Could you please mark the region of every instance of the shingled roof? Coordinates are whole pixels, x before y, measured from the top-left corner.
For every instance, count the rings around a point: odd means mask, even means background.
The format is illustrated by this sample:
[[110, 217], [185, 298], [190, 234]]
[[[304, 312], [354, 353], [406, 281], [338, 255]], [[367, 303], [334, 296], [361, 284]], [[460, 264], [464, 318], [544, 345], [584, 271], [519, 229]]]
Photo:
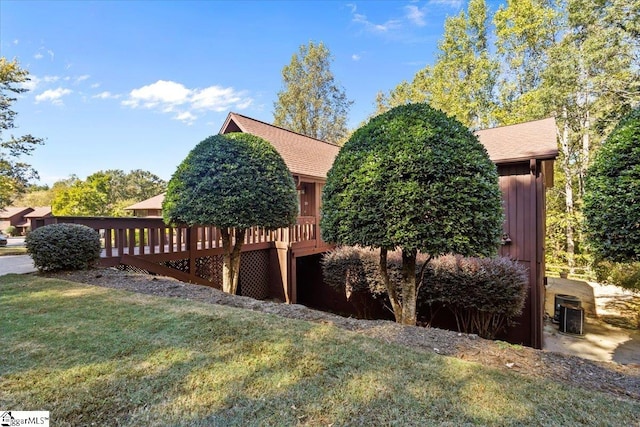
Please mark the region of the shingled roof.
[[556, 137], [556, 125], [554, 117], [545, 119], [483, 130], [475, 132], [481, 142], [487, 150], [490, 158], [495, 164], [511, 163], [533, 159], [543, 160], [556, 159], [558, 152]]
[[124, 210], [158, 210], [162, 209], [162, 204], [166, 193], [162, 193], [162, 194], [154, 196], [150, 198], [129, 206], [124, 208]]
[[228, 116], [219, 133], [244, 132], [260, 137], [271, 143], [282, 157], [290, 171], [294, 175], [322, 178], [326, 178], [327, 173], [331, 167], [340, 147], [337, 145], [316, 139], [266, 123], [232, 112]]

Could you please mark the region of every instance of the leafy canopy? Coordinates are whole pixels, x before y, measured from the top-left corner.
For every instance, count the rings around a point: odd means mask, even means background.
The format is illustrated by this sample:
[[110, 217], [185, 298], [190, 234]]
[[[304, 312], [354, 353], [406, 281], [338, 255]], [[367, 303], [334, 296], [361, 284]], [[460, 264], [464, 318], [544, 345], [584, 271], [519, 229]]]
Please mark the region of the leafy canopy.
[[419, 251], [435, 256], [447, 253], [456, 253], [464, 255], [490, 255], [496, 252], [503, 221], [497, 170], [477, 138], [460, 122], [425, 104], [411, 104], [397, 107], [375, 118], [355, 132], [339, 153], [328, 175], [323, 194], [323, 216], [321, 222], [323, 239], [341, 244], [379, 247], [391, 250], [399, 247], [406, 251]]
[[197, 145], [179, 166], [169, 182], [168, 189], [163, 204], [163, 215], [166, 223], [194, 225], [210, 225], [227, 228], [236, 228], [243, 229], [256, 226], [274, 229], [291, 225], [295, 222], [298, 212], [297, 195], [294, 181], [283, 159], [269, 143], [253, 135], [242, 133], [211, 136]]
[[35, 137], [29, 134], [21, 136], [10, 135], [7, 139], [6, 132], [16, 128], [14, 121], [17, 114], [12, 108], [12, 104], [17, 100], [16, 95], [28, 91], [21, 85], [29, 80], [29, 73], [20, 67], [17, 60], [9, 61], [4, 57], [0, 57], [0, 210], [10, 204], [17, 196], [25, 192], [30, 181], [38, 178], [37, 172], [28, 164], [21, 160], [22, 155], [29, 155], [39, 145], [43, 144], [43, 139]]
[[589, 168], [585, 185], [584, 210], [589, 242], [597, 258], [615, 262], [640, 261], [640, 107], [624, 117], [608, 137], [596, 155], [592, 164]]
[[278, 94], [278, 100], [274, 104], [274, 125], [318, 139], [335, 143], [342, 142], [348, 134], [347, 123], [348, 112], [353, 101], [348, 100], [344, 90], [338, 85], [330, 68], [332, 58], [329, 49], [321, 42], [317, 44], [309, 41], [309, 44], [300, 46], [299, 51], [293, 55], [290, 63], [282, 69], [283, 88]]

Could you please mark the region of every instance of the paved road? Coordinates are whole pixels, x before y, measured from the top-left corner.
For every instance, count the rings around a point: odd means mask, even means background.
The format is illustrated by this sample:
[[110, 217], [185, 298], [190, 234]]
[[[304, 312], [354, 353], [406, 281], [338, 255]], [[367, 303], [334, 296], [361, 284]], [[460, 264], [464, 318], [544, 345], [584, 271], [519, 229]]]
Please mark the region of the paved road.
[[13, 273], [22, 274], [37, 271], [34, 267], [32, 259], [29, 255], [8, 255], [6, 256], [0, 256], [0, 275], [4, 275], [9, 273]]

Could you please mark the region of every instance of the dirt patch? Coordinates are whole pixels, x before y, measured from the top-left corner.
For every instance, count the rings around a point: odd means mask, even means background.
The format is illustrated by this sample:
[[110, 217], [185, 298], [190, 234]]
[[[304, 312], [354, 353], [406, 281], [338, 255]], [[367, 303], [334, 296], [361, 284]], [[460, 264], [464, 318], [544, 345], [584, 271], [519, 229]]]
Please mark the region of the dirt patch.
[[590, 390], [599, 390], [622, 397], [640, 400], [640, 365], [625, 365], [587, 360], [578, 357], [507, 344], [503, 342], [487, 340], [471, 335], [433, 328], [403, 326], [389, 321], [376, 321], [347, 318], [311, 309], [301, 305], [289, 305], [275, 302], [261, 301], [246, 297], [229, 295], [209, 287], [184, 283], [170, 278], [131, 273], [110, 268], [86, 271], [45, 274], [48, 277], [160, 296], [182, 298], [214, 304], [220, 304], [280, 315], [284, 317], [326, 323], [389, 343], [394, 343], [420, 350], [458, 358], [503, 370], [514, 371], [527, 376], [568, 383]]

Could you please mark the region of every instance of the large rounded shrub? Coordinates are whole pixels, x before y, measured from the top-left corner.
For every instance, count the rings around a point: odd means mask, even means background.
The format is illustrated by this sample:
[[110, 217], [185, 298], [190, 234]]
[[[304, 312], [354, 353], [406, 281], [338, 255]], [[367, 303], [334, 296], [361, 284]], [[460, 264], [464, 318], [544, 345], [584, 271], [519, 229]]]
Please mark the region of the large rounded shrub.
[[80, 224], [51, 224], [34, 230], [26, 237], [25, 242], [28, 254], [32, 257], [35, 267], [41, 271], [76, 270], [88, 269], [96, 265], [100, 257], [101, 247], [99, 234], [91, 228]]
[[588, 240], [596, 259], [617, 262], [629, 262], [640, 261], [640, 108], [633, 111], [620, 121], [597, 153], [588, 171], [585, 185], [584, 208]]
[[323, 192], [323, 211], [321, 227], [324, 240], [344, 245], [358, 245], [382, 249], [380, 265], [381, 269], [386, 265], [385, 252], [399, 249], [402, 253], [402, 268], [401, 295], [396, 294], [396, 285], [391, 285], [388, 278], [384, 278], [396, 320], [401, 323], [416, 324], [415, 303], [416, 291], [415, 272], [417, 252], [436, 257], [448, 253], [456, 253], [471, 256], [487, 256], [496, 254], [502, 229], [503, 214], [497, 169], [476, 136], [457, 120], [425, 104], [411, 104], [397, 107], [372, 119], [354, 133], [339, 153], [328, 175]]

